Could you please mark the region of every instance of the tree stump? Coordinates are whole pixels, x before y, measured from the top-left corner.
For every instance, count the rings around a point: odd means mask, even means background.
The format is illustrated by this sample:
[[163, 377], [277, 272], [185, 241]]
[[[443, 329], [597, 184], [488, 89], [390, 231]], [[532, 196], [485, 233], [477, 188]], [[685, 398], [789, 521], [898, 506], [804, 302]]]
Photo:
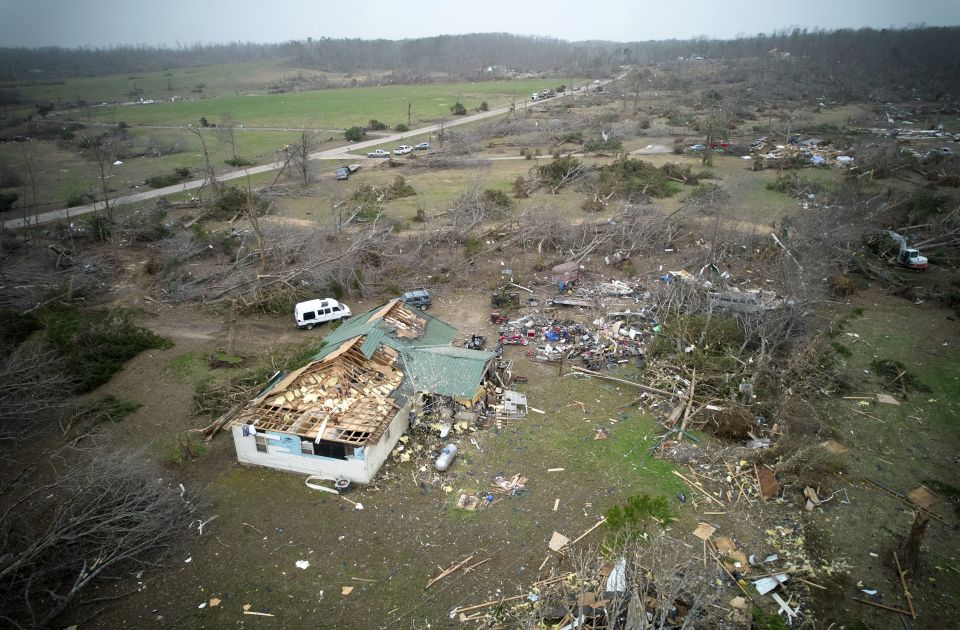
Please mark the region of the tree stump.
[[909, 534], [905, 540], [901, 544], [899, 551], [900, 556], [903, 560], [903, 567], [911, 576], [915, 576], [918, 571], [920, 560], [920, 551], [924, 535], [929, 522], [929, 517], [922, 511], [917, 511]]

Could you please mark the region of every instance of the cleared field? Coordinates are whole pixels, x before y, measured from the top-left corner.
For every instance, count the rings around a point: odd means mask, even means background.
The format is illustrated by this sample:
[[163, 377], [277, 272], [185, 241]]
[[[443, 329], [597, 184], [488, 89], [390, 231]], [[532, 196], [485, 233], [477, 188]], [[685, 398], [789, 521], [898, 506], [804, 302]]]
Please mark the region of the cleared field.
[[[169, 69], [164, 71], [79, 78], [39, 85], [9, 85], [3, 87], [18, 94], [26, 102], [74, 102], [81, 100], [93, 103], [132, 100], [134, 91], [143, 90], [139, 93], [144, 99], [167, 100], [173, 95], [189, 96], [194, 95], [210, 98], [225, 95], [235, 95], [252, 91], [265, 92], [269, 86], [281, 83], [326, 83], [332, 87], [349, 86], [349, 80], [342, 75], [314, 70], [293, 68], [273, 60], [260, 60], [248, 62]], [[192, 92], [202, 85], [200, 93]]]
[[196, 124], [202, 116], [214, 123], [222, 113], [229, 113], [241, 124], [254, 127], [345, 128], [354, 125], [364, 125], [373, 118], [391, 125], [408, 122], [406, 109], [411, 106], [411, 125], [450, 116], [450, 107], [459, 101], [469, 110], [477, 109], [484, 100], [492, 107], [509, 104], [513, 98], [522, 102], [533, 91], [570, 82], [564, 79], [546, 80], [505, 81], [370, 87], [278, 94], [229, 95], [216, 98], [92, 109], [88, 112], [92, 120], [107, 122], [124, 121], [131, 125], [148, 124], [186, 125]]

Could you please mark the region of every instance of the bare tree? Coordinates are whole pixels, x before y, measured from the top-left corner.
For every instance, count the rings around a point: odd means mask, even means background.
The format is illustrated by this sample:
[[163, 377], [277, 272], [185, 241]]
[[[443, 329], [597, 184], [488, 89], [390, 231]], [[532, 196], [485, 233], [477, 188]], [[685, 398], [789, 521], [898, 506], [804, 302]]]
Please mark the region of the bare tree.
[[307, 186], [310, 183], [311, 175], [309, 167], [309, 157], [313, 148], [316, 132], [309, 132], [305, 130], [301, 134], [297, 141], [292, 144], [285, 147], [284, 151], [287, 157], [287, 162], [292, 170], [297, 176], [303, 186]]
[[127, 149], [127, 138], [123, 135], [113, 132], [108, 132], [98, 136], [87, 138], [85, 153], [94, 163], [99, 184], [103, 214], [108, 234], [100, 234], [103, 239], [109, 238], [113, 253], [114, 260], [118, 260], [119, 255], [118, 251], [119, 245], [115, 228], [117, 220], [115, 207], [111, 203], [111, 180], [114, 175], [114, 167], [121, 164], [120, 158], [124, 156]]
[[217, 197], [221, 197], [221, 191], [217, 180], [215, 171], [210, 160], [208, 149], [201, 129], [191, 125], [187, 128], [197, 137], [200, 142], [205, 162], [205, 170], [206, 178]]
[[217, 124], [216, 131], [220, 141], [228, 145], [231, 151], [231, 157], [235, 159], [237, 157], [236, 148], [236, 131], [237, 123], [235, 118], [230, 113], [222, 113]]
[[[153, 470], [141, 457], [100, 451], [85, 454], [72, 451], [67, 458], [73, 464], [50, 480], [7, 485], [2, 495], [3, 505], [0, 522], [5, 535], [0, 544], [0, 617], [10, 628], [48, 627], [72, 604], [91, 604], [80, 599], [81, 595], [93, 582], [121, 578], [136, 566], [154, 565], [182, 539], [200, 506], [185, 497], [181, 490], [164, 481], [159, 470]], [[45, 478], [50, 476], [35, 474], [17, 478]]]
[[6, 356], [0, 356], [0, 449], [17, 446], [24, 440], [37, 435], [53, 426], [59, 413], [65, 409], [73, 381], [67, 374], [63, 359], [57, 353], [36, 344], [26, 343]]
[[[39, 203], [38, 198], [39, 188], [36, 176], [37, 169], [36, 156], [36, 148], [33, 140], [29, 140], [20, 143], [21, 155], [23, 170], [27, 177], [28, 188], [30, 195], [30, 208], [32, 209], [34, 217], [34, 222], [36, 222], [39, 211]], [[24, 218], [27, 219], [26, 210], [26, 204], [24, 204]]]

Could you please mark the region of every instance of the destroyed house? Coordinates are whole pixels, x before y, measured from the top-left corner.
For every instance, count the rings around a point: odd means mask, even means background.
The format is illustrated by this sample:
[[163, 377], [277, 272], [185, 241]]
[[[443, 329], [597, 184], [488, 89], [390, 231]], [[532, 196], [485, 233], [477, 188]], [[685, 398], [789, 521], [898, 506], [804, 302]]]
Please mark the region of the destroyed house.
[[395, 300], [352, 318], [328, 335], [322, 348], [306, 366], [284, 375], [277, 375], [230, 423], [239, 462], [306, 474], [367, 484], [375, 475], [409, 425], [412, 406], [420, 410], [424, 396], [448, 399], [467, 409], [483, 398], [493, 354], [451, 346], [457, 330], [439, 320]]

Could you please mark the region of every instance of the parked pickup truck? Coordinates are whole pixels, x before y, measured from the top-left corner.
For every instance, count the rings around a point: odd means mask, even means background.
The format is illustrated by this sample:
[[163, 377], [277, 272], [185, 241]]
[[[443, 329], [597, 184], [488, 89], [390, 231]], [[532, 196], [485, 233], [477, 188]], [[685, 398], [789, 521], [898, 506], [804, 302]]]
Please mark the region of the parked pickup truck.
[[353, 164], [351, 165], [343, 165], [335, 170], [335, 174], [336, 180], [347, 180], [349, 176], [356, 172], [360, 169], [360, 164]]
[[377, 149], [377, 150], [367, 153], [367, 158], [389, 158], [390, 154], [388, 152], [381, 149]]

